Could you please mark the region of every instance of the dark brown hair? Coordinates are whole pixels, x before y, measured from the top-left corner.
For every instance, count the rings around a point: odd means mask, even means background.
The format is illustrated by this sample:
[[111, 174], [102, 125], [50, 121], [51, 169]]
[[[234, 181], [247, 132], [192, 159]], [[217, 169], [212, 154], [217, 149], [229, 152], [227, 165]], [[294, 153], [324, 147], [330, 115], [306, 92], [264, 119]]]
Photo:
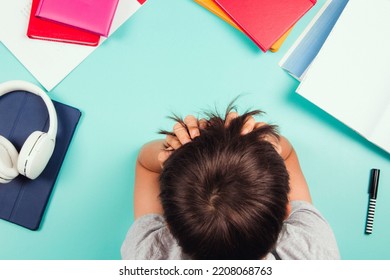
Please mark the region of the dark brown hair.
[[[267, 135], [278, 136], [275, 126], [269, 125], [262, 126], [245, 135], [240, 134], [247, 117], [263, 113], [258, 110], [247, 112], [232, 120], [229, 126], [225, 125], [226, 117], [233, 108], [230, 104], [223, 118], [217, 113], [207, 113], [208, 119], [206, 128], [200, 130], [200, 135], [172, 153], [165, 163], [160, 177], [161, 199], [165, 218], [171, 232], [184, 252], [194, 259], [261, 259], [274, 247], [286, 216], [289, 187], [289, 178], [284, 162], [270, 142], [264, 140]], [[173, 118], [185, 125], [181, 118]], [[163, 134], [171, 133], [163, 130]]]

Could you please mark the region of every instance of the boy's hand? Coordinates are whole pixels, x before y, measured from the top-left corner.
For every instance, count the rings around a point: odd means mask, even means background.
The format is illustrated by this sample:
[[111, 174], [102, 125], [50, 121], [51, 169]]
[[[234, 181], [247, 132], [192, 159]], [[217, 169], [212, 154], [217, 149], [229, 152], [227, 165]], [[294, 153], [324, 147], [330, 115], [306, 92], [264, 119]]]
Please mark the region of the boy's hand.
[[[183, 121], [185, 123], [176, 122], [174, 126], [173, 127], [173, 133], [177, 136], [174, 136], [168, 135], [166, 140], [169, 145], [174, 149], [176, 149], [189, 142], [193, 139], [200, 135], [200, 131], [199, 130], [200, 126], [200, 122], [201, 120], [198, 121], [198, 119], [192, 115], [189, 115], [185, 117]], [[203, 121], [205, 122], [204, 118]]]
[[[283, 153], [282, 148], [281, 142], [282, 138], [284, 138], [283, 136], [279, 136], [279, 138], [273, 135], [268, 135], [263, 139], [265, 140], [272, 144], [274, 148], [278, 153], [279, 155], [283, 157], [282, 154]], [[260, 127], [265, 125], [267, 123], [261, 122], [257, 122], [255, 125], [254, 129], [256, 129]]]
[[200, 129], [206, 128], [207, 122], [205, 119], [198, 119], [192, 115], [187, 115], [183, 121], [185, 123], [176, 122], [173, 128], [173, 135], [167, 135], [165, 141], [167, 148], [159, 153], [158, 158], [161, 165], [166, 161], [173, 151], [179, 148], [183, 145], [191, 141], [195, 138], [200, 135]]
[[[245, 123], [241, 132], [242, 136], [243, 135], [250, 133], [255, 129], [261, 128], [259, 127], [263, 126], [267, 124], [264, 122], [256, 122], [256, 121], [253, 116], [249, 116], [245, 122]], [[278, 154], [282, 156], [282, 150], [281, 141], [283, 137], [281, 135], [279, 139], [273, 135], [269, 135], [264, 138], [264, 139], [272, 144], [274, 148], [278, 153]], [[236, 112], [234, 117], [238, 116]], [[232, 114], [234, 113], [229, 113]], [[231, 119], [229, 122], [230, 123]]]

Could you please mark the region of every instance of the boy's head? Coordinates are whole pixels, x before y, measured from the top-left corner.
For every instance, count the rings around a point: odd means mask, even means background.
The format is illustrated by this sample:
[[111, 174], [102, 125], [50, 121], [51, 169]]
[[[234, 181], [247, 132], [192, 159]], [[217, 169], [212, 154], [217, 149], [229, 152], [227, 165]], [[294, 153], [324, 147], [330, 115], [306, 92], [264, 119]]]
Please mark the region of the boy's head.
[[289, 185], [289, 177], [283, 160], [270, 142], [266, 140], [267, 136], [277, 136], [274, 126], [266, 125], [260, 127], [245, 135], [241, 133], [244, 124], [247, 118], [261, 112], [257, 111], [249, 112], [232, 120], [228, 125], [224, 124], [229, 108], [223, 119], [218, 114], [209, 114], [209, 119], [205, 128], [200, 130], [200, 135], [174, 152], [165, 162], [160, 178], [161, 191], [160, 196], [166, 221], [172, 234], [177, 240], [183, 251], [194, 259], [256, 259], [263, 258], [275, 245], [287, 212]]

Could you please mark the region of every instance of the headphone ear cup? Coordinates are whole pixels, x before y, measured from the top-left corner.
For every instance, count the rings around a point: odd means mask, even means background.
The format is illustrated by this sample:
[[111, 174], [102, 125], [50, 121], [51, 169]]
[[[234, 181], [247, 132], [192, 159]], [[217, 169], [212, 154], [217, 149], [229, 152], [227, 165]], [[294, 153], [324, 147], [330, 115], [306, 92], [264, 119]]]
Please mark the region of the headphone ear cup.
[[4, 137], [0, 135], [0, 183], [7, 183], [19, 175], [17, 168], [18, 154], [17, 150], [16, 149], [9, 140]]
[[20, 151], [17, 166], [19, 173], [31, 179], [35, 179], [40, 175], [47, 165], [54, 150], [55, 143], [54, 139], [48, 136], [48, 134], [40, 131], [35, 131], [28, 137]]

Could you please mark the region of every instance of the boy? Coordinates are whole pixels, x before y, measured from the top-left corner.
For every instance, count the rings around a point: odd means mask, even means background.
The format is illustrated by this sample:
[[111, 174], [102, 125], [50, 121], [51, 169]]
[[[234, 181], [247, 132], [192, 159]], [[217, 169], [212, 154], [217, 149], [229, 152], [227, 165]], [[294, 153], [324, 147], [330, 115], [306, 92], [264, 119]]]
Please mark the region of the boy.
[[301, 170], [296, 153], [290, 143], [283, 137], [278, 135], [274, 126], [254, 121], [254, 117], [262, 111], [252, 111], [239, 116], [230, 104], [224, 117], [214, 114], [208, 114], [208, 119], [197, 120], [194, 116], [188, 116], [183, 120], [177, 118], [172, 132], [163, 131], [167, 139], [148, 143], [141, 150], [137, 161], [134, 192], [134, 205], [135, 221], [128, 233], [121, 250], [123, 259], [339, 259], [339, 254], [336, 242], [331, 229], [319, 212], [314, 208], [306, 181]]

